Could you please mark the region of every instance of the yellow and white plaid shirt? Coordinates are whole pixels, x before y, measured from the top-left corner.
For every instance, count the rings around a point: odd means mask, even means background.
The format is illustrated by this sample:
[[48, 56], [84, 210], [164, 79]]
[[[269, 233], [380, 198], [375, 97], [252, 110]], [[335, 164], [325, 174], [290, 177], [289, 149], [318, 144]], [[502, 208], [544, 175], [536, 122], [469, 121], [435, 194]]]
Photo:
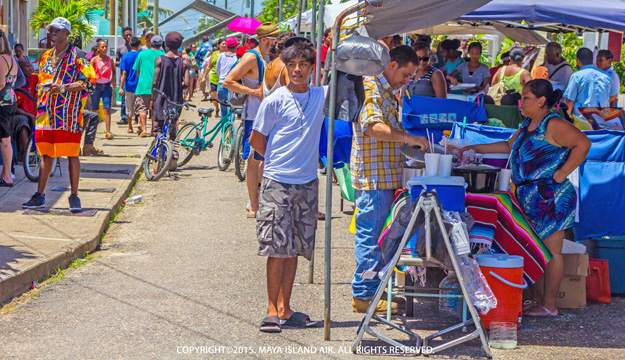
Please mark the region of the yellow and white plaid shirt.
[[401, 143], [395, 142], [378, 141], [371, 137], [364, 134], [368, 127], [374, 123], [383, 123], [394, 129], [402, 129], [398, 116], [398, 105], [392, 89], [383, 74], [376, 76], [364, 76], [365, 102], [360, 114], [359, 122], [353, 124], [354, 132], [350, 163], [352, 182], [355, 189], [362, 190], [394, 190], [402, 187], [402, 170], [399, 163], [404, 159], [400, 152]]

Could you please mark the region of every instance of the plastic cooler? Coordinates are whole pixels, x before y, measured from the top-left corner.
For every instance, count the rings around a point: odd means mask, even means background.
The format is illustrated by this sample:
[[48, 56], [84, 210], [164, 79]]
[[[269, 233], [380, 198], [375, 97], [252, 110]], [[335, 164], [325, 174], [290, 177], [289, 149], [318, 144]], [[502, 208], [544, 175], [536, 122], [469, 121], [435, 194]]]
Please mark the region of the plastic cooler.
[[625, 263], [623, 260], [625, 257], [625, 236], [615, 236], [617, 237], [599, 238], [593, 238], [594, 246], [594, 256], [599, 259], [603, 259], [608, 260], [609, 267], [610, 289], [611, 293], [616, 294], [625, 294]]
[[[409, 187], [411, 203], [417, 201], [423, 189], [428, 191], [435, 190], [441, 203], [442, 209], [448, 211], [453, 211], [461, 213], [465, 212], [465, 182], [463, 177], [441, 177], [437, 176], [427, 177], [414, 177], [406, 183]], [[417, 239], [416, 233], [410, 240], [411, 252], [414, 257], [418, 257], [415, 251]]]
[[494, 254], [492, 255], [477, 255], [477, 261], [481, 270], [497, 300], [497, 307], [491, 310], [485, 315], [480, 314], [484, 328], [489, 329], [491, 322], [511, 322], [520, 327], [522, 316], [522, 304], [523, 290], [528, 286], [523, 277], [523, 267], [524, 259], [520, 256], [513, 256], [502, 254]]

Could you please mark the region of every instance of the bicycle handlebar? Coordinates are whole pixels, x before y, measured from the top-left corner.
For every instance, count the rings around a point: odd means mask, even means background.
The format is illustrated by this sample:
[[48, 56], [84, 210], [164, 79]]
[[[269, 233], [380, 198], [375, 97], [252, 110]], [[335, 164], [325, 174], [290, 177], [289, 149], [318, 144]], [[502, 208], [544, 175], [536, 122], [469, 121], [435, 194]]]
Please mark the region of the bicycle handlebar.
[[202, 99], [201, 101], [205, 102], [206, 101], [214, 101], [226, 107], [232, 107], [232, 105], [226, 101], [222, 101], [214, 98], [210, 98], [206, 99]]
[[189, 106], [190, 107], [196, 108], [196, 105], [191, 104], [187, 102], [182, 103], [182, 104], [171, 101], [166, 94], [165, 94], [161, 91], [157, 89], [154, 89], [155, 92], [158, 93], [163, 96], [168, 103], [172, 105], [174, 105], [178, 107], [184, 107], [188, 110]]

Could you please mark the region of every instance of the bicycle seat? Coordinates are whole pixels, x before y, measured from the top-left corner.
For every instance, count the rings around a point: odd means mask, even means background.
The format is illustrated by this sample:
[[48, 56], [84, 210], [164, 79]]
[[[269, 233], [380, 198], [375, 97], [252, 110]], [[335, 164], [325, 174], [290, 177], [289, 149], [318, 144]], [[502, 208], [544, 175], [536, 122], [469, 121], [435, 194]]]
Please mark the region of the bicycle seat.
[[200, 108], [198, 111], [199, 114], [204, 115], [209, 115], [215, 110], [213, 109]]
[[232, 111], [235, 115], [242, 116], [242, 110], [244, 110], [240, 107], [236, 107], [238, 108], [233, 108]]

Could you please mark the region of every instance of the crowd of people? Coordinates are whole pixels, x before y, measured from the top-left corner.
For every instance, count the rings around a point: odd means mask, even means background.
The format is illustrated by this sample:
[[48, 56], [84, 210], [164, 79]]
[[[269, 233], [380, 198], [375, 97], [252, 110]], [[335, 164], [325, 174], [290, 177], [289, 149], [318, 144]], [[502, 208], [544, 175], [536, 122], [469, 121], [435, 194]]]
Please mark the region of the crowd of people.
[[[292, 310], [290, 301], [299, 255], [311, 260], [317, 223], [324, 216], [318, 210], [318, 175], [319, 145], [327, 87], [310, 87], [315, 65], [315, 49], [310, 40], [283, 32], [272, 23], [263, 23], [256, 31], [256, 38], [241, 43], [234, 37], [218, 39], [211, 43], [206, 36], [198, 48], [194, 43], [182, 49], [183, 39], [178, 32], [169, 32], [164, 39], [146, 30], [140, 39], [128, 27], [121, 29], [125, 42], [115, 50], [115, 60], [108, 56], [107, 42], [99, 39], [88, 54], [67, 41], [72, 28], [67, 20], [59, 17], [46, 27], [55, 46], [43, 54], [37, 76], [18, 43], [13, 57], [6, 36], [0, 29], [0, 133], [3, 167], [0, 186], [12, 186], [10, 166], [12, 159], [11, 137], [15, 137], [22, 152], [33, 130], [37, 148], [43, 158], [37, 191], [23, 207], [36, 209], [45, 206], [45, 192], [53, 157], [68, 156], [71, 190], [70, 211], [82, 209], [77, 195], [80, 166], [78, 157], [83, 130], [85, 134], [83, 155], [103, 153], [92, 145], [99, 118], [96, 112], [102, 103], [107, 139], [112, 139], [110, 112], [117, 70], [121, 72], [119, 95], [122, 100], [122, 124], [128, 124], [128, 133], [134, 133], [133, 122], [140, 137], [161, 134], [166, 117], [167, 99], [180, 103], [192, 98], [195, 91], [226, 102], [230, 92], [245, 96], [242, 112], [244, 130], [243, 156], [248, 162], [246, 181], [249, 198], [248, 218], [255, 218], [260, 255], [267, 257], [268, 308], [259, 330], [266, 332], [280, 332], [283, 326], [305, 328], [315, 324], [308, 315]], [[579, 108], [615, 105], [620, 84], [611, 64], [614, 57], [609, 50], [600, 50], [595, 57], [590, 49], [580, 48], [576, 55], [578, 72], [563, 58], [561, 45], [552, 42], [545, 47], [545, 63], [529, 71], [524, 68], [525, 51], [517, 46], [501, 55], [502, 65], [492, 69], [481, 63], [482, 43], [468, 43], [466, 59], [461, 55], [459, 40], [443, 40], [434, 52], [430, 36], [420, 35], [409, 45], [403, 45], [400, 36], [389, 36], [379, 41], [389, 50], [390, 63], [382, 74], [363, 77], [365, 100], [357, 121], [353, 125], [354, 134], [349, 166], [355, 194], [355, 256], [356, 267], [352, 284], [352, 310], [365, 313], [381, 281], [374, 275], [383, 266], [378, 240], [397, 189], [402, 187], [401, 144], [406, 143], [428, 150], [429, 140], [403, 132], [399, 111], [398, 91], [420, 96], [446, 98], [455, 84], [471, 84], [469, 91], [485, 93], [501, 81], [509, 92], [518, 92], [518, 106], [527, 119], [510, 141], [471, 147], [480, 152], [515, 153], [511, 164], [520, 204], [554, 257], [547, 268], [545, 284], [525, 311], [536, 316], [556, 315], [555, 297], [562, 274], [561, 248], [564, 231], [573, 225], [575, 196], [567, 177], [585, 158], [591, 143], [578, 129], [552, 111], [562, 102], [571, 114]], [[389, 305], [384, 297], [376, 306], [376, 312], [386, 313], [388, 305], [395, 314], [405, 303], [397, 297]], [[331, 31], [325, 31], [322, 63], [331, 44]], [[225, 116], [229, 110], [214, 103], [216, 118]], [[152, 113], [152, 134], [148, 133], [147, 118]], [[170, 137], [176, 137], [176, 121], [172, 121]], [[536, 189], [550, 189], [538, 194]]]

